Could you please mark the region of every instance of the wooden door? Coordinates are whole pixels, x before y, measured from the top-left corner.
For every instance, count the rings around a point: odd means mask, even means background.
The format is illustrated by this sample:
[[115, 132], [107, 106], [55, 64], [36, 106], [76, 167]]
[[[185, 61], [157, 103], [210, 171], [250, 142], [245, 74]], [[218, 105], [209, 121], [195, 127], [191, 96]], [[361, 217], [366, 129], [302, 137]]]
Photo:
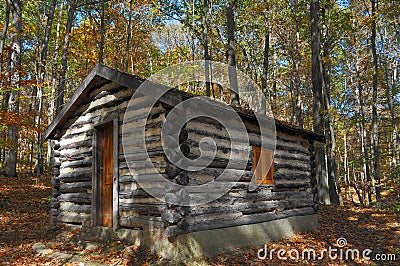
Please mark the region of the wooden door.
[[100, 171], [101, 179], [100, 183], [101, 199], [101, 222], [102, 226], [109, 227], [113, 227], [113, 164], [113, 124], [111, 123], [106, 125], [101, 129], [102, 133], [99, 139], [99, 146], [101, 147], [99, 150], [100, 154], [99, 159]]

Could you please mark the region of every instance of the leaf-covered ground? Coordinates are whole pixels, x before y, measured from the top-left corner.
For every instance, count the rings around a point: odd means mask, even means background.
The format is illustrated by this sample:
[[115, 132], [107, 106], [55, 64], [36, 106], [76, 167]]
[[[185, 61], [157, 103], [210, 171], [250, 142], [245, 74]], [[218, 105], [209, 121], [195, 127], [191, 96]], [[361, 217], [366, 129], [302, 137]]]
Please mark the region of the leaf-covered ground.
[[[169, 263], [158, 256], [150, 253], [147, 249], [127, 244], [120, 241], [103, 241], [87, 242], [80, 239], [78, 230], [66, 232], [49, 225], [49, 198], [51, 191], [49, 178], [45, 176], [37, 177], [21, 176], [17, 178], [10, 178], [0, 177], [0, 265], [169, 265]], [[363, 209], [355, 207], [350, 203], [343, 207], [333, 206], [324, 206], [319, 213], [319, 229], [313, 232], [295, 235], [267, 245], [267, 258], [259, 259], [257, 255], [258, 251], [266, 247], [259, 246], [243, 248], [221, 254], [217, 257], [209, 259], [207, 264], [214, 265], [295, 265], [299, 264], [308, 265], [400, 265], [400, 211], [387, 207], [394, 205], [395, 199], [389, 196], [386, 200], [385, 210]], [[339, 258], [331, 259], [325, 251], [322, 260], [302, 259], [301, 253], [306, 249], [313, 249], [321, 258], [322, 250], [337, 249], [331, 256], [336, 254]], [[34, 243], [42, 243], [53, 252], [66, 255], [66, 257], [46, 256], [33, 251]], [[362, 258], [362, 252], [367, 249], [372, 251], [366, 255], [373, 259], [377, 256], [391, 258], [391, 261], [366, 260]], [[360, 258], [351, 259], [351, 253], [347, 253], [350, 259], [346, 260], [346, 252], [350, 249], [360, 251]], [[280, 254], [288, 260], [280, 260], [277, 253], [279, 249], [285, 250], [286, 254]], [[336, 243], [339, 238], [348, 242], [342, 248], [343, 242]], [[297, 251], [299, 255], [298, 260], [289, 258], [297, 256]], [[343, 253], [340, 260], [340, 249]], [[276, 250], [271, 253], [272, 248]]]

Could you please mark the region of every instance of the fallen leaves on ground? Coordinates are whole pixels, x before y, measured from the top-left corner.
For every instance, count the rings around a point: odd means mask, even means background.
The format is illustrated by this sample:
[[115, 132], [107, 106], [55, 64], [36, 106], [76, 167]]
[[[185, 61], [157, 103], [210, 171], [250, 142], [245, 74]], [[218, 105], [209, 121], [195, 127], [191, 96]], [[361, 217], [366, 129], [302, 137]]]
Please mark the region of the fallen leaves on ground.
[[[0, 177], [0, 265], [79, 265], [81, 261], [86, 265], [166, 265], [170, 264], [146, 248], [131, 245], [121, 241], [111, 241], [97, 240], [92, 248], [88, 249], [80, 239], [79, 230], [68, 231], [50, 226], [49, 203], [51, 193], [50, 178], [45, 175], [38, 177], [25, 175], [17, 178], [10, 178]], [[208, 259], [208, 264], [213, 265], [357, 265], [397, 265], [400, 258], [400, 212], [393, 210], [377, 210], [373, 208], [359, 208], [348, 203], [344, 206], [322, 206], [318, 215], [319, 221], [319, 228], [312, 232], [298, 234], [267, 244], [267, 251], [275, 250], [270, 257], [259, 259], [256, 253], [265, 246], [256, 246], [237, 249], [220, 255], [214, 258]], [[319, 256], [324, 249], [329, 251], [329, 248], [343, 249], [344, 255], [347, 249], [356, 249], [360, 251], [360, 258], [345, 260], [345, 258], [330, 259], [327, 253], [321, 260], [302, 259], [301, 255], [304, 250], [314, 249]], [[51, 258], [33, 253], [32, 245], [39, 242], [44, 243], [47, 247], [55, 251], [67, 253], [80, 260], [63, 260]], [[373, 251], [369, 255], [372, 259], [377, 254], [392, 254], [396, 255], [396, 261], [369, 261], [362, 259], [362, 251], [368, 249]], [[279, 249], [285, 250], [287, 260], [278, 259], [277, 253]], [[339, 246], [338, 238], [347, 240], [346, 246]], [[296, 253], [291, 250], [295, 250], [300, 254], [299, 259], [291, 259], [289, 255], [296, 257]]]

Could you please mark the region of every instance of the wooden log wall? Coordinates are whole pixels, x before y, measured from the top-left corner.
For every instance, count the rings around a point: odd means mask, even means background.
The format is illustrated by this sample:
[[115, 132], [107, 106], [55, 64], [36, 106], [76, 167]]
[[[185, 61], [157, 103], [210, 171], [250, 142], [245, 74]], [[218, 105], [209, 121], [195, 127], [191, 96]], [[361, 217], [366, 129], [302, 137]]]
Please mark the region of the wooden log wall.
[[52, 191], [52, 197], [50, 203], [50, 212], [51, 216], [50, 221], [51, 224], [57, 224], [58, 222], [58, 216], [60, 212], [60, 203], [57, 198], [61, 195], [59, 175], [61, 162], [60, 161], [60, 153], [59, 151], [60, 145], [58, 140], [49, 140], [49, 143], [51, 151], [51, 163], [52, 175], [51, 184], [53, 188]]
[[[306, 215], [315, 213], [316, 202], [314, 196], [315, 178], [312, 171], [312, 146], [307, 138], [286, 132], [277, 130], [276, 148], [274, 158], [274, 185], [263, 185], [253, 192], [248, 191], [249, 182], [252, 177], [253, 158], [251, 146], [260, 146], [261, 140], [259, 127], [255, 122], [245, 121], [250, 144], [236, 140], [239, 144], [235, 145], [235, 149], [231, 151], [231, 143], [228, 132], [217, 121], [207, 118], [196, 118], [186, 124], [183, 135], [188, 136], [182, 143], [188, 146], [186, 153], [188, 158], [198, 158], [200, 154], [200, 140], [206, 137], [212, 138], [217, 145], [217, 152], [209, 167], [195, 172], [182, 170], [167, 161], [166, 174], [178, 183], [184, 180], [183, 185], [200, 185], [211, 181], [220, 176], [225, 169], [231, 179], [220, 183], [230, 182], [234, 179], [240, 180], [236, 183], [232, 183], [233, 189], [219, 199], [205, 205], [180, 208], [176, 206], [169, 206], [164, 212], [162, 218], [166, 225], [166, 232], [169, 237], [190, 232], [262, 222], [285, 218], [295, 215]], [[233, 165], [232, 169], [226, 169], [231, 156], [233, 152], [233, 159], [245, 165], [245, 169], [243, 173]], [[186, 196], [188, 201], [196, 199], [196, 192]], [[250, 157], [246, 152], [246, 148], [250, 148]]]
[[[144, 167], [135, 172], [130, 171], [123, 152], [122, 143], [122, 127], [125, 111], [132, 96], [133, 90], [114, 83], [107, 83], [93, 89], [88, 97], [76, 111], [74, 115], [66, 122], [61, 130], [61, 137], [54, 152], [55, 156], [54, 175], [54, 191], [52, 207], [53, 218], [64, 223], [89, 225], [91, 221], [92, 205], [92, 191], [93, 138], [95, 125], [118, 117], [119, 121], [119, 160], [118, 164], [119, 170], [119, 226], [129, 228], [162, 226], [161, 213], [164, 205], [149, 195], [143, 188], [139, 187], [135, 180], [135, 176], [139, 174], [148, 174], [149, 170]], [[146, 138], [148, 142], [147, 146], [152, 161], [162, 174], [165, 165], [161, 145], [160, 135], [163, 116], [163, 107], [159, 105], [153, 108], [147, 123]], [[135, 123], [140, 123], [140, 119], [144, 119], [145, 96], [137, 99], [134, 108], [128, 111], [131, 118], [130, 125], [135, 128]], [[136, 134], [140, 132], [133, 132], [128, 136], [124, 136], [128, 146], [136, 151], [129, 160], [139, 159], [143, 160], [145, 154], [140, 152]]]
[[[125, 115], [124, 125], [125, 129], [123, 133], [121, 123], [120, 130], [120, 139], [124, 141], [124, 145], [120, 145], [119, 156], [120, 165], [119, 166], [119, 206], [120, 226], [124, 228], [162, 228], [163, 226], [161, 215], [165, 208], [165, 203], [153, 197], [146, 192], [146, 187], [156, 187], [159, 185], [151, 180], [153, 175], [159, 173], [165, 175], [166, 164], [162, 147], [161, 136], [161, 130], [165, 115], [166, 110], [161, 103], [155, 104], [152, 108], [149, 115], [147, 116], [148, 106], [152, 106], [150, 97], [145, 96], [132, 99], [131, 104], [120, 116], [120, 122]], [[139, 129], [145, 125], [146, 130], [145, 137], [146, 143], [144, 148], [142, 138], [143, 132]], [[149, 178], [149, 182], [140, 182], [140, 186], [136, 180], [138, 176]], [[163, 191], [166, 188], [160, 187]], [[129, 166], [134, 166], [130, 170]]]

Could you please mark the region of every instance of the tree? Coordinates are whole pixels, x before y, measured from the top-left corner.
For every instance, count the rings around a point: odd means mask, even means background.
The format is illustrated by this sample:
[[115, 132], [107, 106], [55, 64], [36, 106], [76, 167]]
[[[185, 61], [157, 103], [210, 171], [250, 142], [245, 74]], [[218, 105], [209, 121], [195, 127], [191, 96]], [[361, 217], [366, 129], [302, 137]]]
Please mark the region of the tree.
[[[270, 37], [270, 31], [268, 17], [266, 16], [265, 15], [266, 27], [264, 42], [263, 65], [263, 70], [261, 80], [262, 80], [261, 85], [261, 89], [267, 101], [268, 98], [267, 91], [268, 72], [269, 62]], [[265, 102], [261, 103], [263, 104], [262, 110], [266, 110], [266, 104]]]
[[332, 4], [330, 0], [327, 0], [324, 7], [322, 9], [323, 26], [324, 30], [323, 39], [323, 62], [321, 62], [323, 81], [323, 89], [324, 115], [324, 124], [327, 146], [326, 144], [327, 169], [329, 189], [330, 201], [335, 204], [339, 204], [339, 198], [338, 191], [340, 194], [340, 187], [337, 181], [336, 168], [337, 168], [336, 159], [336, 144], [335, 133], [333, 125], [333, 118], [331, 106], [331, 51], [333, 47], [332, 38], [330, 31], [331, 23], [329, 15], [330, 15], [332, 8]]
[[377, 10], [378, 0], [371, 0], [371, 14], [372, 18], [371, 31], [371, 46], [373, 62], [373, 93], [372, 97], [373, 101], [372, 108], [372, 124], [373, 146], [373, 155], [374, 177], [375, 183], [376, 203], [378, 208], [382, 207], [381, 206], [381, 183], [380, 179], [379, 144], [379, 130], [377, 109], [378, 93], [378, 61], [376, 45], [376, 39], [377, 29], [376, 31]]
[[64, 100], [64, 95], [66, 79], [66, 74], [68, 66], [67, 63], [67, 58], [69, 50], [70, 39], [70, 35], [72, 30], [74, 20], [75, 12], [77, 5], [76, 0], [70, 0], [66, 28], [62, 50], [62, 57], [61, 64], [60, 79], [59, 86], [57, 91], [56, 104], [56, 113], [58, 114], [61, 110], [63, 106]]
[[[41, 52], [40, 53], [40, 65], [38, 77], [39, 77], [37, 84], [37, 96], [36, 94], [38, 100], [37, 115], [35, 119], [35, 123], [38, 128], [41, 126], [42, 122], [43, 98], [43, 87], [45, 82], [45, 78], [47, 70], [47, 60], [48, 50], [53, 23], [57, 0], [51, 0], [47, 14], [47, 21], [45, 26]], [[43, 157], [41, 145], [41, 135], [40, 130], [37, 133], [37, 141], [36, 145], [37, 149], [36, 154], [36, 162], [35, 171], [38, 173], [43, 173]]]
[[103, 56], [104, 52], [105, 38], [105, 5], [104, 0], [101, 0], [100, 3], [101, 12], [100, 23], [100, 38], [99, 49], [98, 58], [98, 62], [102, 64], [104, 60]]
[[[11, 77], [11, 85], [13, 88], [10, 93], [8, 104], [8, 112], [13, 113], [18, 113], [19, 109], [18, 98], [18, 90], [20, 79], [21, 56], [22, 32], [22, 4], [21, 0], [14, 0], [11, 2], [12, 18], [12, 24], [13, 30], [10, 35], [11, 45], [11, 61], [9, 74]], [[15, 177], [17, 174], [16, 170], [18, 154], [17, 155], [18, 147], [18, 126], [14, 124], [8, 127], [8, 139], [11, 143], [6, 155], [4, 167], [4, 171], [6, 176], [11, 177]]]
[[6, 0], [6, 5], [5, 16], [3, 25], [0, 40], [0, 54], [3, 52], [4, 46], [6, 40], [8, 27], [9, 23], [10, 15], [10, 7], [11, 5], [10, 0]]
[[209, 62], [211, 58], [209, 51], [208, 38], [208, 29], [209, 27], [207, 18], [209, 14], [208, 13], [209, 5], [208, 0], [203, 0], [203, 33], [202, 38], [203, 40], [204, 52], [205, 70], [205, 74], [206, 84], [205, 82], [206, 90], [206, 94], [209, 98], [211, 95], [211, 91], [210, 72], [210, 67], [211, 67]]
[[226, 0], [226, 10], [227, 32], [227, 41], [228, 39], [227, 48], [227, 53], [228, 65], [232, 67], [229, 70], [230, 94], [230, 104], [238, 106], [239, 104], [239, 95], [237, 75], [236, 68], [235, 42], [235, 23], [234, 18], [233, 5], [232, 0]]
[[[322, 89], [323, 87], [323, 79], [321, 71], [320, 52], [320, 42], [319, 19], [319, 0], [310, 0], [310, 16], [311, 36], [312, 58], [311, 67], [313, 91], [313, 126], [315, 133], [324, 134], [324, 127], [323, 120], [324, 114]], [[320, 203], [330, 204], [329, 189], [329, 185], [327, 182], [327, 178], [325, 168], [325, 157], [324, 146], [317, 142], [315, 142], [314, 147], [315, 153], [315, 157], [318, 179], [318, 194]]]

